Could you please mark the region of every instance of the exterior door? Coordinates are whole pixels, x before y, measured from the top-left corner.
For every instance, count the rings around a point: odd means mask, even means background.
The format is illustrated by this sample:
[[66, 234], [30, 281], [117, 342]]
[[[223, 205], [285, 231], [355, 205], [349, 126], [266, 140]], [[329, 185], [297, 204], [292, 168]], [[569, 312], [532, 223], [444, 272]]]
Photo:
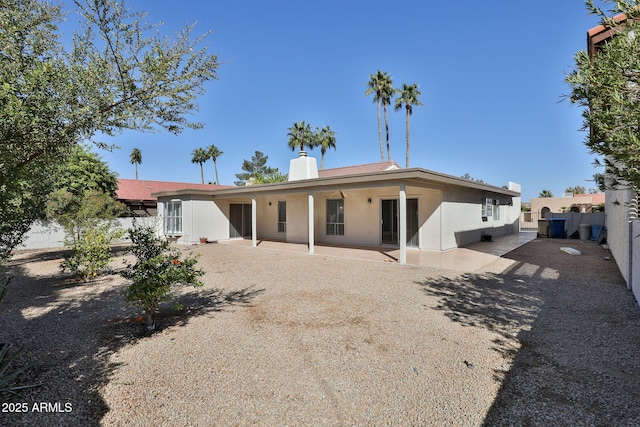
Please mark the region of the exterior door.
[[229, 227], [229, 232], [230, 238], [245, 237], [251, 237], [252, 233], [251, 208], [251, 204], [230, 204]]
[[398, 244], [398, 199], [390, 199], [388, 200], [382, 200], [382, 211], [381, 215], [382, 239], [382, 244]]
[[[382, 201], [381, 224], [382, 244], [399, 244], [399, 224], [398, 220], [399, 216], [399, 203], [398, 199], [387, 199]], [[407, 231], [407, 239], [406, 237], [407, 246], [417, 247], [419, 245], [418, 236], [418, 230], [419, 226], [418, 217], [418, 199], [407, 199]]]

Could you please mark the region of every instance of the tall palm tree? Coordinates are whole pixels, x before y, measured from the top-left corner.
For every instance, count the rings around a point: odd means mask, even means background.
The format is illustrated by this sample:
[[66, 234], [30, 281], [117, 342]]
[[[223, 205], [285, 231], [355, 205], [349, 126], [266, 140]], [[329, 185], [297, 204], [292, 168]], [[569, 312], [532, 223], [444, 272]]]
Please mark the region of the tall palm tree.
[[385, 124], [387, 156], [387, 160], [391, 160], [390, 150], [389, 133], [388, 119], [387, 106], [391, 104], [392, 99], [397, 91], [393, 87], [392, 81], [392, 77], [386, 73], [382, 73], [384, 74], [383, 78], [380, 83], [381, 97], [381, 103], [383, 107]]
[[336, 143], [335, 132], [330, 129], [330, 126], [326, 126], [316, 132], [317, 136], [317, 144], [320, 148], [321, 154], [320, 169], [323, 169], [324, 159], [325, 154], [327, 150], [331, 148], [336, 149]]
[[288, 128], [289, 131], [287, 135], [289, 136], [288, 147], [293, 151], [298, 147], [302, 152], [306, 145], [310, 150], [316, 145], [315, 136], [311, 129], [311, 125], [306, 123], [303, 120], [301, 123], [295, 122], [292, 127]]
[[410, 140], [410, 117], [412, 114], [413, 106], [419, 106], [423, 105], [418, 98], [422, 94], [418, 89], [418, 85], [416, 84], [411, 85], [403, 84], [402, 89], [398, 89], [397, 92], [399, 96], [395, 101], [395, 110], [398, 111], [404, 105], [406, 112], [406, 168], [409, 168]]
[[141, 152], [138, 148], [134, 148], [131, 153], [130, 156], [130, 162], [135, 165], [136, 179], [137, 181], [138, 177], [138, 165], [142, 163], [142, 157]]
[[223, 154], [223, 153], [219, 148], [214, 145], [210, 145], [207, 150], [207, 155], [208, 153], [209, 158], [211, 158], [214, 164], [215, 175], [216, 177], [216, 181], [215, 183], [219, 185], [220, 183], [218, 176], [217, 165], [217, 158]]
[[192, 153], [192, 158], [191, 162], [193, 163], [197, 163], [200, 165], [201, 175], [202, 184], [204, 184], [204, 180], [203, 165], [208, 159], [209, 155], [205, 149], [201, 148], [196, 148]]
[[377, 104], [377, 117], [378, 125], [379, 143], [381, 159], [381, 162], [384, 161], [384, 155], [382, 138], [381, 117], [381, 106], [382, 96], [381, 83], [384, 79], [385, 73], [379, 70], [378, 70], [376, 74], [371, 74], [369, 82], [367, 83], [368, 87], [365, 93], [366, 96], [373, 94], [373, 102]]

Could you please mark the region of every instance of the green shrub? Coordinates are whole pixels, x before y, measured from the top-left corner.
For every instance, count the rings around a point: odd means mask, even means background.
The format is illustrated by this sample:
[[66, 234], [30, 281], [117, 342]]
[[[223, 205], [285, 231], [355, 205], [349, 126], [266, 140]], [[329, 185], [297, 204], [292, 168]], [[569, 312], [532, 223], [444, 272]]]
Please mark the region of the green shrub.
[[110, 221], [98, 221], [91, 223], [87, 223], [74, 239], [67, 239], [66, 243], [72, 245], [72, 253], [66, 257], [64, 262], [61, 265], [61, 269], [70, 271], [79, 276], [86, 281], [98, 275], [103, 268], [110, 262], [112, 256], [110, 244], [122, 237], [123, 233], [121, 229], [113, 229]]
[[125, 270], [121, 273], [123, 277], [132, 281], [126, 292], [126, 300], [144, 310], [147, 329], [155, 329], [155, 315], [160, 303], [170, 301], [174, 299], [171, 293], [173, 286], [179, 284], [190, 284], [197, 287], [204, 285], [198, 278], [205, 274], [203, 270], [196, 268], [197, 257], [186, 257], [181, 259], [179, 250], [170, 247], [169, 242], [156, 236], [154, 231], [151, 227], [135, 226], [127, 232], [133, 244], [129, 250], [136, 258], [135, 264], [127, 263]]
[[20, 396], [19, 392], [17, 391], [29, 388], [35, 387], [38, 385], [16, 385], [15, 383], [19, 375], [25, 371], [27, 367], [19, 368], [13, 371], [10, 371], [12, 362], [23, 353], [21, 349], [19, 349], [11, 354], [9, 351], [13, 345], [7, 343], [3, 343], [0, 349], [0, 400], [4, 402], [9, 395]]

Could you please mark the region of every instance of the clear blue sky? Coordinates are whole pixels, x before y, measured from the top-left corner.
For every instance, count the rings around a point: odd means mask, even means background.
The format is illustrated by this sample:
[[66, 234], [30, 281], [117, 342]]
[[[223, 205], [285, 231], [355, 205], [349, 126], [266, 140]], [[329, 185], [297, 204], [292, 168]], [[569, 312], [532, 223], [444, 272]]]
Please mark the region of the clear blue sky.
[[[221, 184], [233, 185], [242, 163], [258, 150], [269, 156], [268, 164], [286, 173], [290, 159], [296, 155], [287, 148], [287, 129], [298, 120], [320, 127], [329, 124], [337, 136], [337, 149], [326, 154], [325, 168], [380, 161], [375, 103], [364, 95], [369, 75], [380, 69], [391, 74], [395, 86], [418, 83], [424, 106], [415, 108], [411, 121], [411, 165], [458, 176], [467, 174], [499, 187], [510, 181], [521, 183], [524, 202], [548, 188], [558, 197], [568, 187], [579, 185], [593, 189], [593, 157], [582, 143], [586, 135], [579, 130], [582, 121], [580, 109], [560, 97], [570, 91], [563, 78], [572, 69], [575, 52], [586, 48], [586, 31], [599, 23], [597, 17], [589, 16], [582, 0], [485, 1], [337, 1], [189, 0], [185, 1], [129, 0], [129, 8], [147, 10], [149, 22], [165, 21], [163, 32], [170, 34], [186, 24], [197, 21], [196, 34], [212, 31], [206, 42], [210, 50], [220, 55], [219, 79], [207, 84], [207, 92], [199, 100], [200, 110], [193, 118], [206, 124], [204, 129], [174, 135], [164, 133], [148, 134], [128, 132], [111, 140], [122, 149], [101, 156], [121, 178], [135, 178], [134, 166], [128, 161], [132, 147], [142, 150], [143, 163], [139, 167], [140, 179], [200, 182], [199, 166], [190, 162], [193, 149], [214, 144], [225, 153], [217, 160]], [[392, 158], [405, 167], [405, 114], [389, 109]], [[212, 161], [205, 164], [205, 181], [215, 181]]]

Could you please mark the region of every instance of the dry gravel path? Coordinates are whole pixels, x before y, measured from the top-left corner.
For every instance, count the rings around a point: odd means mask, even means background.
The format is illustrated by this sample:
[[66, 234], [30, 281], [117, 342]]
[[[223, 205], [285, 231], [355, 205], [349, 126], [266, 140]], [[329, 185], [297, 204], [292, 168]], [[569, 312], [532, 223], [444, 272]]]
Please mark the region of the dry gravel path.
[[[138, 312], [123, 303], [124, 282], [114, 274], [85, 285], [58, 273], [61, 252], [22, 252], [14, 258], [11, 267], [16, 275], [0, 314], [0, 341], [21, 343], [29, 353], [21, 362], [32, 366], [25, 378], [44, 384], [13, 401], [28, 403], [30, 411], [24, 414], [0, 412], [0, 425], [208, 426], [249, 425], [375, 426], [584, 425], [640, 425], [640, 382], [636, 380], [640, 367], [640, 310], [603, 247], [570, 240], [537, 239], [474, 273], [344, 259], [213, 244], [184, 249], [202, 253], [200, 263], [206, 271], [204, 290], [186, 289], [180, 297], [187, 309], [177, 314], [163, 308], [160, 330], [150, 334], [133, 321]], [[60, 411], [40, 413], [31, 410], [34, 402], [59, 403]], [[560, 246], [571, 246], [584, 252], [580, 257], [561, 253]]]

